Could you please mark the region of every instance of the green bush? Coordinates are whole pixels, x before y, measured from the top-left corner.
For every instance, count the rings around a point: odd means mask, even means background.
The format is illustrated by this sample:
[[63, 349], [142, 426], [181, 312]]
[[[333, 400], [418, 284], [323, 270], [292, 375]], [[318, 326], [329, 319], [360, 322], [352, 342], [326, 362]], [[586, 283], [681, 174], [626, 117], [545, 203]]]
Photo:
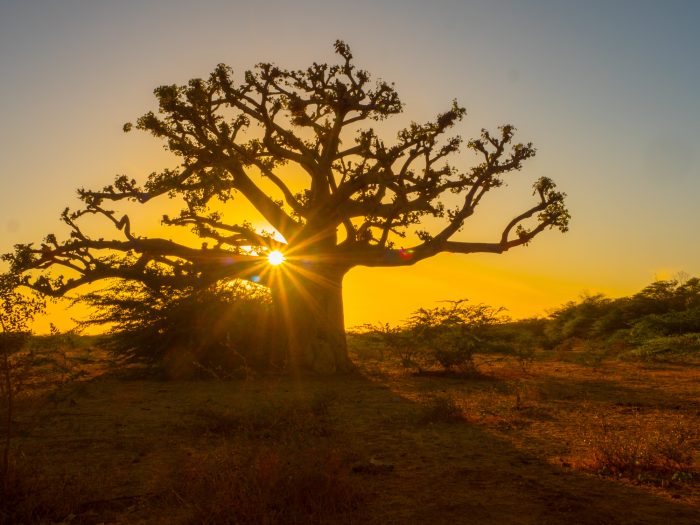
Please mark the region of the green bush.
[[580, 302], [570, 302], [555, 311], [550, 315], [551, 321], [545, 329], [545, 334], [551, 347], [557, 346], [567, 339], [577, 338], [582, 339], [600, 336], [627, 326], [627, 321], [624, 311], [620, 308], [622, 303], [618, 300], [614, 301], [605, 297], [601, 294], [583, 296]]
[[[561, 349], [576, 346], [596, 359], [612, 354], [633, 358], [654, 359], [685, 357], [697, 355], [696, 334], [700, 333], [700, 279], [692, 278], [684, 281], [674, 280], [656, 281], [633, 296], [616, 299], [608, 299], [601, 295], [584, 296], [579, 303], [570, 302], [553, 312], [544, 330], [548, 347]], [[572, 345], [573, 341], [585, 341], [585, 345]]]
[[503, 314], [503, 308], [496, 308], [483, 304], [467, 305], [465, 300], [445, 301], [449, 305], [428, 309], [422, 308], [413, 313], [407, 322], [400, 326], [379, 325], [370, 330], [374, 337], [379, 338], [400, 361], [403, 367], [417, 369], [421, 371], [436, 365], [448, 371], [470, 372], [475, 369], [474, 355], [478, 352], [488, 351], [495, 342], [488, 337], [488, 328], [508, 320]]
[[679, 335], [689, 333], [700, 333], [700, 307], [695, 307], [687, 310], [669, 312], [662, 314], [654, 314], [645, 317], [636, 322], [632, 329], [631, 336], [641, 340], [652, 337], [658, 336]]
[[636, 348], [627, 353], [626, 357], [635, 359], [667, 361], [694, 359], [700, 358], [700, 332], [680, 335], [657, 337], [647, 340], [642, 343]]

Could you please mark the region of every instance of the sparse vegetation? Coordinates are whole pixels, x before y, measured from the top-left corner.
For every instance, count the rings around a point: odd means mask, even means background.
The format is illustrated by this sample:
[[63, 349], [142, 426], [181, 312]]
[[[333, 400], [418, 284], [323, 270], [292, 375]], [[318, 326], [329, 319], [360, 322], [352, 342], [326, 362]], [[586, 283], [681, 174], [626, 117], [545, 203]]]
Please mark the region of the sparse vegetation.
[[430, 309], [422, 308], [413, 313], [407, 322], [400, 326], [392, 327], [388, 324], [366, 325], [360, 329], [371, 344], [384, 344], [387, 352], [397, 358], [402, 367], [422, 372], [438, 365], [443, 371], [466, 373], [474, 373], [476, 369], [474, 357], [477, 352], [488, 353], [498, 346], [489, 329], [506, 322], [507, 318], [503, 314], [503, 308], [495, 308], [484, 304], [468, 305], [466, 299], [454, 301], [446, 301], [447, 306], [440, 306]]
[[269, 289], [248, 282], [235, 280], [202, 288], [187, 287], [183, 288], [171, 287], [155, 289], [133, 282], [119, 282], [106, 289], [81, 296], [78, 300], [93, 306], [93, 314], [83, 325], [109, 328], [104, 346], [117, 357], [126, 361], [145, 363], [162, 368], [169, 378], [203, 377], [226, 378], [248, 374], [252, 371], [269, 365], [271, 318]]
[[252, 447], [243, 447], [226, 444], [213, 449], [196, 453], [189, 457], [179, 471], [174, 472], [175, 485], [172, 489], [173, 504], [186, 507], [182, 523], [219, 525], [228, 524], [252, 525], [265, 524], [318, 524], [350, 514], [362, 503], [363, 492], [357, 480], [352, 477], [351, 466], [343, 451], [329, 446], [276, 444], [264, 444]]
[[[682, 506], [699, 503], [697, 386], [688, 367], [659, 370], [620, 360], [606, 369], [606, 375], [579, 364], [553, 359], [541, 351], [524, 372], [515, 354], [495, 361], [487, 353], [473, 356], [481, 375], [408, 374], [389, 354], [383, 362], [385, 374], [318, 381], [258, 377], [244, 381], [163, 381], [105, 378], [85, 384], [85, 388], [55, 405], [47, 405], [33, 420], [19, 419], [17, 437], [23, 451], [12, 487], [12, 512], [7, 511], [5, 523], [74, 522], [141, 522], [166, 523], [385, 523], [393, 519], [427, 523], [438, 514], [455, 523], [471, 507], [464, 501], [500, 501], [479, 519], [486, 524], [516, 520], [516, 510], [528, 505], [545, 513], [548, 502], [563, 497], [596, 501], [600, 496], [600, 474], [618, 482], [604, 490], [612, 508], [623, 508], [628, 525], [643, 518], [653, 524], [672, 511], [678, 524], [692, 524], [695, 515]], [[594, 522], [614, 519], [591, 505], [578, 511]], [[90, 482], [94, 468], [110, 476], [98, 487]], [[621, 484], [632, 482], [641, 487], [632, 493]], [[34, 498], [20, 488], [42, 493]], [[368, 359], [363, 366], [374, 367], [377, 363]], [[566, 523], [560, 515], [553, 523]]]
[[421, 421], [425, 423], [452, 423], [464, 421], [464, 416], [463, 411], [452, 396], [444, 395], [438, 395], [431, 398], [425, 403], [424, 412], [422, 416]]
[[[80, 512], [80, 503], [95, 497], [95, 474], [82, 471], [72, 471], [70, 475], [60, 469], [47, 468], [50, 460], [35, 462], [29, 460], [27, 454], [18, 444], [31, 425], [35, 423], [36, 409], [31, 413], [26, 409], [30, 401], [34, 401], [34, 407], [49, 403], [55, 406], [62, 398], [61, 391], [66, 385], [86, 375], [85, 367], [94, 364], [89, 347], [83, 347], [85, 340], [73, 333], [62, 334], [52, 325], [50, 335], [33, 336], [29, 330], [32, 319], [46, 307], [42, 296], [19, 290], [16, 278], [9, 274], [0, 276], [0, 374], [2, 378], [0, 389], [3, 416], [0, 425], [3, 437], [0, 477], [0, 524], [57, 523]], [[21, 433], [16, 431], [17, 421], [20, 417], [25, 420]]]
[[554, 311], [545, 328], [546, 344], [551, 347], [563, 348], [577, 345], [576, 341], [583, 341], [587, 352], [596, 357], [597, 362], [608, 357], [663, 361], [684, 360], [700, 360], [700, 278], [689, 278], [685, 280], [674, 280], [656, 281], [631, 297], [612, 299], [599, 295], [584, 296], [579, 302], [571, 302]]
[[316, 437], [328, 436], [333, 431], [329, 413], [328, 402], [321, 396], [314, 398], [310, 403], [291, 406], [268, 404], [236, 412], [206, 409], [198, 410], [193, 414], [198, 424], [194, 427], [197, 432], [206, 433], [228, 437], [241, 436], [253, 441], [271, 440], [288, 442]]
[[675, 417], [668, 420], [651, 421], [636, 413], [633, 420], [622, 425], [611, 424], [604, 415], [595, 415], [593, 427], [586, 431], [587, 436], [586, 440], [591, 450], [592, 458], [590, 467], [600, 474], [630, 478], [638, 481], [665, 484], [680, 481], [691, 481], [698, 471], [693, 468], [693, 457], [698, 445], [697, 426], [682, 418]]
[[[207, 523], [341, 523], [432, 522], [437, 514], [457, 523], [472, 507], [462, 500], [506, 502], [478, 517], [485, 524], [515, 521], [522, 507], [550, 513], [549, 502], [600, 498], [601, 476], [615, 483], [605, 488], [606, 505], [624, 510], [624, 518], [602, 513], [593, 505], [577, 509], [577, 518], [588, 515], [589, 521], [658, 522], [671, 512], [679, 524], [692, 523], [696, 514], [682, 509], [700, 503], [700, 425], [693, 358], [694, 333], [672, 333], [687, 310], [675, 310], [671, 316], [659, 308], [629, 329], [613, 333], [628, 345], [614, 353], [611, 339], [589, 337], [595, 323], [575, 321], [568, 336], [552, 347], [552, 333], [562, 321], [580, 309], [547, 319], [508, 322], [499, 309], [458, 301], [419, 311], [405, 325], [376, 327], [351, 336], [361, 374], [343, 379], [299, 380], [271, 375], [248, 375], [244, 382], [216, 373], [220, 381], [158, 381], [106, 375], [67, 389], [77, 379], [88, 379], [101, 352], [88, 346], [96, 341], [72, 333], [23, 338], [25, 346], [9, 355], [13, 363], [28, 363], [29, 375], [12, 368], [14, 381], [41, 402], [30, 416], [23, 403], [13, 419], [14, 441], [5, 476], [0, 523], [96, 523], [102, 522]], [[143, 318], [156, 353], [125, 355], [132, 359], [164, 359], [158, 335], [173, 343], [189, 323], [198, 323], [237, 305], [214, 301], [211, 311], [197, 312], [197, 301], [175, 295], [172, 308], [163, 300], [161, 310]], [[646, 348], [662, 354], [659, 341], [674, 340], [673, 354], [687, 357], [661, 366], [626, 358]], [[677, 345], [687, 338], [692, 349], [682, 354]], [[140, 313], [125, 310], [124, 319], [138, 320]], [[571, 515], [557, 514], [554, 523], [567, 523]], [[119, 334], [110, 344], [129, 341], [128, 334]], [[587, 301], [585, 309], [607, 301], [599, 298]], [[431, 500], [431, 510], [416, 502]], [[128, 343], [135, 352], [139, 338]], [[458, 345], [463, 337], [471, 346]]]
[[291, 524], [324, 523], [356, 511], [366, 495], [357, 478], [353, 478], [351, 452], [328, 438], [333, 433], [329, 415], [329, 398], [319, 394], [309, 402], [291, 406], [272, 406], [244, 414], [218, 413], [212, 411], [198, 412], [196, 418], [203, 421], [207, 432], [226, 438], [213, 447], [191, 453], [173, 475], [174, 483], [170, 491], [176, 504], [183, 504], [186, 510], [183, 522], [202, 524]]
[[[65, 523], [75, 520], [78, 516], [90, 510], [86, 503], [100, 500], [101, 496], [99, 491], [100, 483], [109, 475], [93, 467], [79, 465], [68, 468], [51, 465], [49, 461], [34, 463], [26, 457], [18, 456], [12, 458], [8, 472], [7, 485], [0, 500], [0, 525]], [[78, 518], [77, 523], [83, 521]]]
[[0, 394], [3, 412], [2, 425], [4, 437], [2, 445], [2, 461], [0, 473], [0, 515], [5, 514], [9, 505], [14, 505], [11, 499], [18, 488], [15, 484], [16, 478], [13, 471], [14, 464], [11, 457], [11, 450], [14, 426], [15, 399], [22, 386], [22, 379], [26, 372], [28, 364], [21, 352], [29, 336], [29, 325], [34, 316], [45, 308], [44, 302], [34, 294], [28, 295], [18, 292], [19, 281], [13, 274], [2, 274], [0, 278]]

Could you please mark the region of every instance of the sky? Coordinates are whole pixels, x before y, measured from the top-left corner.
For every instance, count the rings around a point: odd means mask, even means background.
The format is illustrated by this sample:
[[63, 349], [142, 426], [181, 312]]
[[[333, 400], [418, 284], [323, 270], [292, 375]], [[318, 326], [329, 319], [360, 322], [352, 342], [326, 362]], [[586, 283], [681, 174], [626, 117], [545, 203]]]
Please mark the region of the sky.
[[[416, 309], [459, 298], [506, 307], [513, 317], [541, 315], [584, 293], [604, 293], [613, 297], [634, 293], [656, 278], [671, 278], [679, 272], [700, 276], [699, 207], [700, 185], [700, 31], [700, 3], [689, 1], [513, 1], [311, 0], [252, 2], [227, 1], [105, 0], [0, 0], [0, 253], [11, 251], [14, 243], [39, 241], [49, 232], [60, 233], [59, 214], [67, 206], [77, 207], [77, 187], [101, 187], [122, 173], [138, 178], [176, 163], [159, 141], [142, 132], [122, 133], [122, 125], [155, 108], [153, 88], [208, 75], [221, 61], [240, 71], [266, 61], [291, 69], [334, 60], [332, 43], [339, 38], [351, 45], [356, 64], [377, 78], [393, 82], [406, 107], [404, 113], [381, 130], [388, 136], [411, 121], [426, 121], [448, 108], [455, 97], [468, 111], [457, 131], [466, 138], [509, 122], [518, 128], [517, 139], [534, 143], [538, 151], [508, 187], [500, 189], [467, 226], [459, 240], [489, 240], [497, 236], [498, 227], [531, 202], [530, 185], [539, 176], [551, 177], [566, 194], [572, 218], [569, 232], [546, 231], [527, 246], [501, 254], [440, 255], [407, 268], [355, 268], [344, 279], [346, 325], [401, 321]], [[52, 307], [52, 320], [64, 328], [85, 312]], [[460, 158], [468, 168], [471, 157]]]

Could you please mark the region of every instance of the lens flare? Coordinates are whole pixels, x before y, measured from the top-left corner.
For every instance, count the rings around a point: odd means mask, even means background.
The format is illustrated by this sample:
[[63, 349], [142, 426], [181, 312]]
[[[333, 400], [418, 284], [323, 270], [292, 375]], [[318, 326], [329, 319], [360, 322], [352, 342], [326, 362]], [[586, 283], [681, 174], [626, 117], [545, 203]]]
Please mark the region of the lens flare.
[[414, 250], [412, 249], [403, 249], [403, 248], [399, 250], [399, 256], [402, 260], [407, 261], [411, 260], [414, 256]]
[[272, 265], [276, 266], [282, 264], [286, 259], [284, 255], [279, 251], [278, 250], [274, 250], [268, 254], [268, 262]]

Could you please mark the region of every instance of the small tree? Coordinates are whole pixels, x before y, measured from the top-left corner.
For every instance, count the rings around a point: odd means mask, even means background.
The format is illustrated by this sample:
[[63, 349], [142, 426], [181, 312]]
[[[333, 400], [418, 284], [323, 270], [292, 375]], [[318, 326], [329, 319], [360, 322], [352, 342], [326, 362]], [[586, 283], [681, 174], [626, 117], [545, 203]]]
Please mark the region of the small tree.
[[[454, 238], [489, 191], [502, 187], [507, 176], [535, 154], [533, 144], [513, 142], [515, 128], [508, 124], [465, 143], [477, 157], [476, 165], [460, 170], [450, 162], [465, 142], [458, 136], [445, 136], [467, 111], [456, 103], [430, 123], [412, 123], [391, 143], [381, 138], [371, 124], [401, 112], [403, 106], [393, 86], [385, 82], [371, 83], [369, 73], [355, 67], [349, 46], [339, 40], [334, 45], [341, 62], [333, 65], [315, 63], [304, 70], [286, 70], [266, 62], [236, 78], [230, 68], [220, 64], [207, 79], [193, 79], [185, 86], [166, 85], [155, 89], [160, 113], [148, 112], [134, 126], [164, 140], [167, 148], [182, 159], [180, 168], [151, 174], [143, 186], [123, 174], [101, 190], [79, 189], [84, 208], [64, 211], [62, 219], [71, 229], [70, 239], [61, 241], [49, 234], [41, 245], [22, 244], [7, 258], [26, 284], [48, 294], [59, 296], [82, 285], [106, 278], [137, 280], [154, 289], [166, 286], [184, 287], [237, 278], [249, 279], [270, 286], [278, 319], [280, 361], [291, 367], [327, 372], [347, 370], [350, 366], [345, 341], [341, 280], [353, 266], [408, 266], [440, 253], [502, 252], [528, 243], [547, 228], [566, 231], [569, 219], [564, 197], [545, 176], [534, 183], [535, 202], [505, 222], [501, 235], [492, 242], [468, 242]], [[109, 208], [123, 199], [145, 204], [162, 195], [181, 198], [184, 206], [179, 215], [163, 217], [164, 225], [191, 228], [203, 241], [199, 248], [164, 239], [138, 236], [129, 217]], [[254, 206], [275, 232], [259, 230], [228, 215], [239, 196]], [[113, 230], [114, 237], [93, 238], [80, 223], [86, 216], [101, 217]], [[287, 261], [276, 268], [268, 263], [268, 254], [282, 251]], [[440, 225], [429, 230], [421, 226], [425, 219]], [[37, 278], [26, 277], [30, 270], [43, 270]], [[46, 273], [52, 267], [60, 273]]]
[[2, 475], [3, 492], [7, 491], [10, 446], [12, 437], [14, 398], [17, 386], [14, 380], [15, 363], [13, 361], [13, 354], [17, 353], [24, 345], [29, 333], [30, 324], [35, 315], [43, 311], [45, 304], [42, 298], [34, 294], [28, 295], [18, 291], [19, 281], [15, 275], [3, 273], [0, 277], [0, 350], [0, 372], [2, 376], [0, 387], [5, 412], [5, 434], [3, 446]]
[[165, 287], [157, 290], [151, 289], [139, 282], [118, 283], [109, 288], [84, 295], [79, 300], [93, 307], [93, 312], [83, 326], [108, 327], [109, 338], [104, 343], [107, 349], [124, 360], [157, 364], [172, 364], [181, 370], [170, 370], [176, 374], [186, 374], [193, 363], [211, 371], [218, 369], [227, 374], [235, 371], [270, 366], [265, 353], [269, 351], [270, 307], [269, 289], [244, 281], [235, 281], [221, 285], [214, 285], [201, 289]]
[[424, 364], [437, 363], [446, 370], [457, 369], [463, 371], [471, 371], [475, 368], [474, 355], [479, 351], [487, 350], [490, 344], [487, 338], [486, 330], [496, 324], [507, 321], [502, 308], [497, 308], [482, 304], [468, 305], [466, 299], [454, 301], [446, 301], [448, 305], [429, 309], [421, 308], [412, 315], [404, 329], [405, 335], [414, 347], [416, 355], [421, 357]]

